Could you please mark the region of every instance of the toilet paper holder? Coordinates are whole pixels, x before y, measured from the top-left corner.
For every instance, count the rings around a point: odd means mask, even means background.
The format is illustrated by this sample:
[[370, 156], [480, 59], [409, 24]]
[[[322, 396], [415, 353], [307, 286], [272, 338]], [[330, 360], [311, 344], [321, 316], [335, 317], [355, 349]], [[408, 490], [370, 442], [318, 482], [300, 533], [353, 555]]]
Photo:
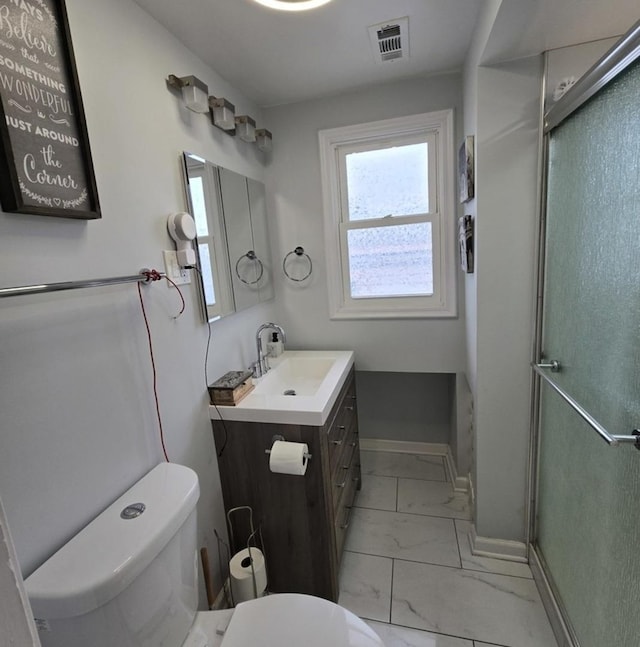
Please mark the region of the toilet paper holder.
[[[274, 435], [271, 442], [272, 446], [277, 441], [281, 441], [286, 442], [285, 438], [281, 435]], [[308, 461], [312, 458], [312, 454], [306, 452], [303, 454], [304, 458]], [[265, 449], [265, 454], [270, 455], [272, 450], [270, 447], [269, 449]]]
[[[248, 553], [248, 559], [246, 560], [251, 570], [251, 579], [253, 590], [253, 597], [256, 598], [263, 594], [259, 589], [254, 568], [254, 562], [251, 553], [254, 550], [262, 554], [264, 561], [264, 572], [266, 579], [264, 583], [264, 593], [268, 591], [268, 577], [266, 553], [261, 524], [256, 528], [253, 521], [253, 510], [251, 506], [238, 506], [228, 510], [226, 515], [230, 542], [230, 547], [228, 550], [229, 575], [228, 580], [229, 582], [230, 606], [235, 607], [236, 602], [231, 583], [232, 576], [231, 571], [231, 563], [233, 551], [237, 551], [241, 547], [245, 547]], [[231, 516], [244, 512], [248, 514], [249, 533], [246, 544], [242, 542], [238, 543], [236, 539], [236, 533]]]

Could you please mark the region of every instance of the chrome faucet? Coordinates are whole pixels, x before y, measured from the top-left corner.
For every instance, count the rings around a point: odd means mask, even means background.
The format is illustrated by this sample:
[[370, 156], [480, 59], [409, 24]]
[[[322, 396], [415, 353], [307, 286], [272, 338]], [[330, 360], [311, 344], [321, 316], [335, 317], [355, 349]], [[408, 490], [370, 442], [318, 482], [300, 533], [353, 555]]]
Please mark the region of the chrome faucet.
[[257, 360], [254, 365], [252, 365], [255, 377], [260, 377], [267, 373], [270, 368], [263, 350], [261, 336], [263, 331], [268, 330], [274, 330], [280, 334], [283, 342], [286, 343], [286, 336], [282, 327], [277, 324], [269, 322], [261, 325], [257, 331], [256, 336]]

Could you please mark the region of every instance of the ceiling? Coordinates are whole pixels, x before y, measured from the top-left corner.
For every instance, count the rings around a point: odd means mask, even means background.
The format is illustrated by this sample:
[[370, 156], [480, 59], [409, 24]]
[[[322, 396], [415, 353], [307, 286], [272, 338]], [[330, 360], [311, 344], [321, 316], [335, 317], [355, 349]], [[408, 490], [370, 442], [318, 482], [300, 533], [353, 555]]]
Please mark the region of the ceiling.
[[[335, 0], [315, 10], [303, 12], [278, 12], [245, 0], [134, 0], [237, 89], [260, 106], [271, 106], [327, 96], [358, 88], [416, 76], [423, 76], [461, 69], [480, 13], [485, 3], [500, 7], [483, 57], [487, 63], [536, 54], [549, 49], [622, 34], [639, 18], [636, 0]], [[380, 64], [375, 61], [367, 27], [405, 17], [409, 17], [409, 57]], [[175, 73], [188, 74], [188, 69]]]
[[[401, 78], [461, 69], [464, 60], [482, 0], [335, 0], [315, 10], [302, 12], [275, 11], [248, 0], [137, 0], [136, 2], [235, 87], [261, 106], [271, 106], [335, 94], [356, 87], [388, 82]], [[409, 58], [379, 64], [374, 61], [367, 26], [409, 16]]]
[[628, 31], [640, 18], [640, 7], [637, 0], [502, 0], [482, 61], [488, 63], [527, 56], [554, 49], [622, 35]]

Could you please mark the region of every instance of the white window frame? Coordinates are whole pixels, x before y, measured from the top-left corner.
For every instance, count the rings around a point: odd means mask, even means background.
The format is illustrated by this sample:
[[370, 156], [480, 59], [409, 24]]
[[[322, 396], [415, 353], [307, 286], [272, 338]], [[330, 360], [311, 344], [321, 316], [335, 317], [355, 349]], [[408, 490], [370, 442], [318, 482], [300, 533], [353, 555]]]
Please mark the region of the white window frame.
[[[319, 139], [330, 315], [332, 319], [444, 318], [457, 316], [456, 271], [454, 247], [455, 231], [453, 110], [441, 111], [319, 131]], [[385, 226], [411, 222], [430, 222], [432, 226], [434, 295], [413, 297], [351, 298], [346, 244], [347, 230], [356, 228]], [[429, 142], [429, 156], [436, 164], [429, 163], [429, 213], [400, 219], [383, 218], [349, 221], [344, 161], [345, 153], [401, 144], [420, 140]]]

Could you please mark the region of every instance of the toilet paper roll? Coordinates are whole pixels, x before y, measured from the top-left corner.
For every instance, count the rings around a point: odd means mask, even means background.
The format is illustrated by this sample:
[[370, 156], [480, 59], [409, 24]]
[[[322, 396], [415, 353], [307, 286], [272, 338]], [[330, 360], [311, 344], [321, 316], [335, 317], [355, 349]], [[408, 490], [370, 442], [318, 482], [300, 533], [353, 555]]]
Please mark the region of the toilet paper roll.
[[[257, 591], [257, 597], [263, 597], [267, 584], [267, 579], [265, 561], [263, 553], [256, 548], [242, 550], [234, 555], [230, 562], [230, 577], [233, 599], [235, 604], [249, 600], [254, 599]], [[255, 573], [255, 588], [254, 590], [253, 573]], [[252, 569], [251, 560], [253, 560], [253, 571]]]
[[269, 464], [270, 470], [275, 473], [298, 475], [302, 476], [306, 473], [307, 465], [308, 445], [303, 443], [298, 443], [283, 441], [275, 441], [271, 449]]

